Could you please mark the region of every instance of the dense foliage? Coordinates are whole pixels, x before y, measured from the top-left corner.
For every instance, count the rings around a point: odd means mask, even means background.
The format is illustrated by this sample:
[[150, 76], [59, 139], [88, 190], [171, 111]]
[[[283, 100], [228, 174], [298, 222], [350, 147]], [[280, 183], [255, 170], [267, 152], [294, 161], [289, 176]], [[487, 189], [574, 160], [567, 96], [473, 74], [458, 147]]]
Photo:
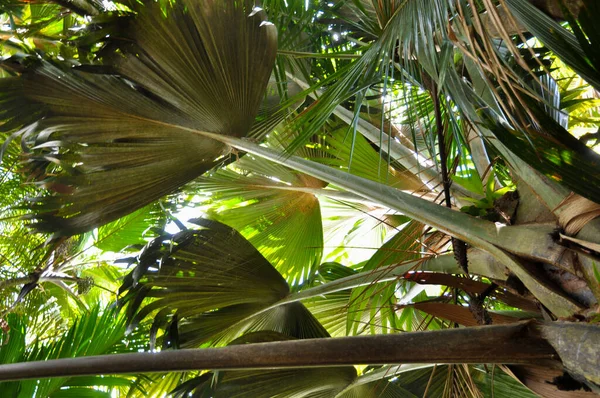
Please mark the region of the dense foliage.
[[594, 0], [266, 0], [50, 1], [0, 0], [0, 133], [2, 137], [0, 245], [0, 381], [0, 392], [17, 397], [115, 396], [276, 397], [584, 397], [600, 393], [600, 237], [600, 29], [600, 5]]

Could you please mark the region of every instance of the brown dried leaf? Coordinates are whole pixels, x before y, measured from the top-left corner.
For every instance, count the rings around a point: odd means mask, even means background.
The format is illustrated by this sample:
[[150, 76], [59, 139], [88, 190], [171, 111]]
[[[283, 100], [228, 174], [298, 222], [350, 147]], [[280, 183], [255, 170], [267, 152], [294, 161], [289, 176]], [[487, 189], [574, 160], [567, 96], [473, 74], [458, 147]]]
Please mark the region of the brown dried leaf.
[[591, 201], [577, 194], [572, 193], [564, 199], [554, 211], [554, 212], [558, 217], [559, 225], [563, 228], [567, 235], [573, 236], [577, 234], [586, 224], [600, 215], [600, 204]]
[[[413, 272], [404, 275], [404, 279], [412, 281], [421, 284], [441, 285], [460, 289], [466, 292], [474, 294], [482, 294], [490, 285], [485, 283], [466, 278], [443, 273], [421, 272]], [[507, 291], [503, 291], [503, 288], [498, 288], [492, 295], [506, 304], [516, 308], [531, 312], [538, 312], [539, 310], [535, 302]]]
[[[480, 326], [469, 309], [469, 308], [458, 305], [444, 303], [430, 302], [422, 302], [408, 305], [399, 306], [398, 308], [412, 307], [427, 313], [435, 317], [446, 319], [464, 326]], [[491, 318], [494, 325], [514, 323], [519, 322], [521, 319], [498, 314], [490, 313]]]
[[597, 395], [591, 392], [586, 392], [581, 390], [577, 391], [560, 391], [555, 384], [551, 384], [554, 378], [561, 376], [563, 372], [560, 370], [527, 365], [513, 365], [509, 367], [503, 367], [503, 370], [535, 393], [544, 398], [586, 398], [597, 397]]

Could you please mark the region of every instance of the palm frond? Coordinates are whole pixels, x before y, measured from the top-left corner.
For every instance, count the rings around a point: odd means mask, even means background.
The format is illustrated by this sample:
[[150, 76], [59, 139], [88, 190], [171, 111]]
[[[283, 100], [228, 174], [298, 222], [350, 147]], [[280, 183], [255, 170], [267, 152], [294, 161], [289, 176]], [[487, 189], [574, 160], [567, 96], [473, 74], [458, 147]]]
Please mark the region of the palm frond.
[[[317, 102], [304, 112], [295, 123], [292, 130], [301, 129], [302, 134], [291, 143], [290, 148], [292, 152], [318, 131], [327, 120], [337, 105], [381, 80], [385, 73], [386, 66], [390, 61], [390, 57], [394, 58], [397, 50], [401, 57], [409, 59], [418, 53], [419, 59], [424, 64], [428, 62], [430, 67], [435, 70], [437, 66], [437, 58], [435, 54], [435, 44], [437, 40], [432, 36], [436, 33], [446, 34], [445, 26], [451, 7], [448, 1], [434, 0], [409, 0], [399, 3], [394, 9], [381, 34], [370, 46], [358, 60], [337, 70], [318, 85], [330, 85]], [[401, 48], [396, 48], [397, 42], [401, 43]]]
[[94, 245], [98, 248], [105, 251], [119, 252], [128, 246], [138, 245], [142, 245], [146, 243], [146, 238], [154, 236], [149, 233], [150, 229], [155, 228], [159, 230], [163, 229], [166, 223], [166, 216], [164, 211], [156, 204], [151, 204], [132, 213], [102, 226], [98, 228], [97, 235]]
[[351, 367], [332, 367], [330, 368], [302, 369], [276, 370], [262, 372], [254, 371], [222, 372], [212, 374], [207, 374], [197, 379], [189, 381], [187, 385], [183, 386], [176, 390], [175, 397], [183, 397], [190, 393], [197, 397], [209, 396], [217, 398], [222, 397], [241, 398], [249, 396], [260, 398], [276, 398], [299, 397], [327, 398], [332, 397], [353, 381], [356, 376], [356, 371]]
[[[267, 260], [245, 239], [233, 229], [215, 221], [195, 220], [204, 229], [183, 231], [168, 240], [164, 237], [156, 239], [145, 248], [138, 257], [138, 265], [126, 278], [120, 291], [127, 291], [122, 303], [127, 305], [131, 328], [151, 314], [155, 314], [154, 333], [161, 327], [166, 329], [163, 340], [165, 345], [196, 346], [207, 343], [216, 345], [226, 343], [236, 338], [245, 331], [272, 330], [299, 338], [320, 337], [327, 336], [327, 332], [299, 302], [270, 308], [274, 304], [289, 295], [289, 287], [285, 280]], [[147, 296], [152, 301], [143, 301]]]
[[[310, 295], [313, 297], [303, 302], [306, 306], [317, 319], [328, 331], [332, 336], [337, 337], [351, 335], [362, 335], [372, 333], [389, 333], [397, 331], [395, 312], [390, 310], [394, 301], [393, 293], [395, 289], [391, 289], [391, 295], [388, 287], [385, 283], [366, 291], [360, 290], [361, 294], [353, 296], [353, 291], [348, 289], [324, 295]], [[318, 281], [314, 281], [314, 288], [331, 286], [341, 279], [357, 277], [357, 272], [350, 268], [336, 263], [324, 263], [318, 269]], [[311, 291], [308, 289], [303, 292]]]
[[364, 137], [360, 135], [353, 136], [347, 128], [333, 128], [331, 132], [322, 135], [319, 143], [315, 144], [323, 153], [322, 157], [310, 156], [311, 159], [327, 165], [345, 170], [352, 174], [387, 184], [401, 190], [414, 191], [427, 191], [426, 187], [415, 175], [401, 167], [396, 168], [389, 166], [387, 161], [383, 160]]
[[[9, 334], [4, 336], [3, 346], [0, 352], [0, 362], [4, 364], [26, 361], [32, 361], [74, 357], [81, 356], [106, 354], [114, 352], [126, 352], [125, 346], [117, 348], [119, 344], [125, 337], [126, 323], [124, 317], [116, 315], [114, 311], [106, 311], [102, 314], [98, 307], [83, 315], [71, 326], [67, 332], [56, 340], [48, 343], [38, 343], [28, 349], [25, 342], [28, 335], [28, 327], [24, 318], [15, 314], [8, 315]], [[92, 377], [82, 380], [75, 378], [61, 378], [34, 380], [24, 380], [16, 382], [5, 382], [0, 384], [3, 393], [12, 392], [10, 396], [19, 397], [37, 397], [60, 396], [63, 387], [83, 396], [94, 391], [89, 389], [95, 386], [103, 386], [109, 388], [131, 384], [127, 377]]]
[[[252, 12], [252, 2], [231, 2], [190, 3], [183, 1], [168, 6], [169, 18], [165, 18], [160, 5], [152, 2], [136, 8], [138, 14], [126, 31], [127, 38], [133, 42], [131, 52], [115, 59], [114, 67], [120, 76], [80, 72], [45, 62], [25, 68], [19, 77], [2, 79], [2, 118], [10, 121], [2, 126], [6, 129], [27, 126], [21, 134], [31, 148], [27, 158], [27, 168], [41, 184], [55, 193], [33, 201], [35, 226], [38, 230], [70, 235], [80, 233], [128, 214], [173, 191], [217, 164], [220, 157], [230, 152], [228, 146], [190, 133], [196, 129], [241, 137], [247, 134], [258, 111], [272, 69], [276, 47], [276, 35], [273, 27], [264, 21], [260, 12]], [[45, 118], [31, 125], [42, 114]], [[43, 109], [41, 114], [32, 109]]]
[[220, 209], [216, 211], [209, 211], [210, 217], [226, 224], [241, 232], [292, 285], [296, 285], [310, 278], [321, 259], [323, 248], [323, 238], [320, 203], [313, 193], [308, 192], [294, 191], [294, 187], [303, 188], [321, 188], [324, 184], [318, 180], [267, 161], [246, 155], [228, 169], [222, 169], [208, 177], [202, 177], [192, 185], [206, 193], [212, 193], [209, 200], [211, 207]]
[[[245, 397], [250, 395], [254, 397], [275, 398], [303, 397], [320, 398], [342, 397], [349, 398], [359, 397], [370, 398], [383, 398], [410, 397], [404, 389], [386, 380], [379, 380], [369, 383], [354, 383], [358, 380], [356, 369], [352, 367], [331, 367], [327, 368], [316, 368], [290, 369], [259, 371], [234, 371], [212, 372], [206, 373], [183, 384], [173, 391], [175, 397], [183, 397], [189, 394], [193, 396], [232, 397]], [[255, 332], [242, 336], [229, 344], [238, 344], [290, 340], [289, 336], [276, 333]]]
[[[475, 383], [484, 395], [485, 396], [494, 396], [498, 398], [506, 397], [533, 398], [537, 396], [534, 393], [525, 387], [514, 378], [505, 373], [502, 369], [503, 368], [494, 366], [490, 368], [477, 366], [472, 368], [471, 375]], [[565, 393], [565, 398], [569, 397]]]
[[519, 22], [523, 25], [575, 71], [597, 89], [600, 89], [600, 71], [597, 64], [599, 54], [597, 48], [599, 37], [595, 21], [600, 14], [600, 9], [595, 2], [587, 0], [581, 2], [583, 6], [579, 16], [579, 23], [575, 22], [572, 15], [567, 11], [574, 34], [529, 2], [523, 2], [512, 0], [503, 0]]

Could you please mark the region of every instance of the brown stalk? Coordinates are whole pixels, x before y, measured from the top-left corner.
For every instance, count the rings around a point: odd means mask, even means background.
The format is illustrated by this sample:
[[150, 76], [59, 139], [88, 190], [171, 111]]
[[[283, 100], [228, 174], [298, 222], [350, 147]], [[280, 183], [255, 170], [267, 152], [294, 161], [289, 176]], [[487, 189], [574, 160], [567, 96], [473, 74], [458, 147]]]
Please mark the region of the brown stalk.
[[17, 380], [104, 374], [128, 374], [212, 369], [217, 370], [227, 370], [337, 366], [360, 364], [441, 363], [553, 364], [557, 356], [555, 350], [540, 336], [534, 323], [522, 322], [514, 324], [383, 335], [336, 338], [326, 338], [239, 345], [217, 348], [171, 350], [154, 353], [150, 352], [106, 355], [9, 364], [0, 366], [0, 380]]

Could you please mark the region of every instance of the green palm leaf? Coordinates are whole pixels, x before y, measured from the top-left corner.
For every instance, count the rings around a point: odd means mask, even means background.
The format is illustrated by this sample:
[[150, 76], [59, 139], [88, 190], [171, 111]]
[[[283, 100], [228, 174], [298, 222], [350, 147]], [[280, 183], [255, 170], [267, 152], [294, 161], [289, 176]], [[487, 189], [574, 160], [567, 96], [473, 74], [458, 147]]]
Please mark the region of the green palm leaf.
[[[330, 368], [277, 370], [262, 372], [253, 371], [225, 372], [219, 375], [219, 382], [215, 388], [210, 387], [210, 378], [196, 388], [196, 396], [211, 396], [217, 398], [244, 398], [249, 396], [259, 398], [280, 398], [297, 397], [328, 398], [333, 397], [346, 386], [353, 381], [356, 376], [356, 371], [351, 367], [334, 367]], [[211, 395], [201, 395], [202, 393]]]
[[[264, 22], [260, 12], [253, 12], [253, 1], [229, 1], [183, 2], [168, 5], [169, 18], [165, 17], [159, 3], [148, 2], [145, 6], [136, 6], [137, 15], [123, 34], [131, 46], [112, 62], [119, 76], [85, 73], [43, 62], [27, 67], [20, 76], [1, 80], [2, 118], [10, 120], [3, 128], [27, 127], [20, 133], [31, 148], [27, 168], [40, 182], [55, 193], [40, 198], [33, 203], [35, 226], [38, 230], [70, 235], [83, 232], [128, 214], [175, 190], [212, 167], [231, 149], [226, 145], [191, 134], [192, 129], [241, 137], [247, 134], [258, 111], [273, 65], [276, 48], [276, 34], [273, 27]], [[30, 124], [42, 116], [38, 123]]]
[[[505, 373], [497, 367], [493, 367], [489, 370], [478, 367], [474, 367], [472, 371], [473, 380], [484, 394], [484, 396], [492, 396], [492, 394], [496, 397], [533, 398], [537, 396], [519, 382]], [[568, 398], [568, 393], [565, 392], [564, 396]]]
[[[372, 324], [375, 318], [380, 317], [382, 322], [380, 326], [383, 332], [394, 332], [396, 328], [396, 314], [391, 309], [396, 301], [396, 284], [394, 280], [386, 284], [365, 286], [353, 289], [349, 302], [348, 319], [348, 333], [351, 329], [354, 333], [366, 329], [362, 319], [369, 313], [372, 320], [368, 323], [373, 334], [375, 328]], [[423, 224], [411, 221], [382, 246], [363, 266], [362, 271], [366, 272], [395, 263], [401, 263], [405, 261], [418, 259], [421, 249], [419, 240], [423, 231]], [[373, 300], [374, 296], [378, 299]]]
[[[521, 23], [568, 65], [597, 89], [600, 88], [600, 72], [597, 61], [600, 54], [597, 49], [597, 42], [600, 38], [597, 32], [596, 22], [600, 12], [596, 2], [587, 0], [582, 2], [583, 7], [580, 13], [581, 28], [576, 22], [572, 21], [572, 29], [580, 35], [573, 34], [531, 3], [514, 0], [505, 0], [508, 7], [517, 19]], [[587, 37], [583, 34], [587, 32]], [[585, 32], [580, 29], [583, 28]]]
[[298, 147], [319, 130], [339, 104], [381, 80], [386, 74], [386, 66], [398, 51], [403, 59], [408, 59], [418, 53], [420, 62], [427, 65], [435, 73], [438, 66], [435, 45], [437, 41], [433, 36], [436, 32], [445, 35], [448, 16], [452, 8], [452, 3], [445, 0], [408, 0], [401, 2], [394, 2], [393, 13], [386, 12], [382, 21], [385, 25], [380, 36], [369, 46], [358, 60], [348, 65], [342, 67], [319, 83], [319, 86], [329, 84], [330, 86], [317, 101], [307, 111], [300, 115], [294, 126], [294, 130], [301, 129], [301, 134], [290, 144], [291, 152]]
[[131, 245], [144, 245], [148, 234], [148, 230], [152, 228], [164, 228], [166, 221], [165, 213], [156, 204], [152, 204], [98, 228], [97, 238], [95, 244], [96, 247], [104, 251], [118, 252]]
[[[369, 290], [364, 294], [357, 297], [352, 297], [353, 290], [348, 289], [323, 295], [313, 295], [311, 299], [306, 300], [304, 304], [333, 337], [352, 335], [367, 334], [373, 331], [380, 333], [390, 332], [390, 328], [394, 330], [396, 317], [393, 311], [389, 314], [386, 310], [390, 303], [390, 298], [388, 294], [388, 290], [384, 284], [381, 288]], [[330, 283], [346, 277], [357, 277], [357, 272], [351, 268], [335, 263], [323, 263], [318, 270], [318, 278], [314, 282], [314, 287], [326, 287]], [[366, 270], [365, 274], [370, 273]]]
[[[0, 350], [0, 363], [4, 364], [22, 362], [105, 354], [116, 352], [126, 352], [133, 349], [135, 345], [131, 345], [128, 349], [119, 343], [125, 338], [126, 323], [124, 316], [117, 316], [114, 311], [100, 312], [99, 307], [96, 307], [88, 313], [83, 314], [69, 329], [66, 333], [56, 341], [44, 344], [38, 343], [31, 347], [26, 347], [27, 327], [24, 317], [13, 314], [9, 314], [8, 321], [10, 328], [10, 334], [6, 337]], [[108, 388], [131, 385], [131, 381], [127, 377], [113, 377], [61, 378], [34, 380], [24, 380], [17, 382], [6, 382], [0, 383], [0, 391], [12, 397], [62, 397], [71, 393], [77, 396], [95, 396], [109, 397], [108, 393], [92, 389], [93, 386], [103, 386]], [[68, 386], [68, 390], [62, 389]]]
[[424, 185], [415, 175], [400, 166], [400, 171], [388, 165], [361, 134], [353, 137], [346, 127], [333, 128], [331, 132], [322, 135], [320, 143], [315, 145], [324, 153], [320, 156], [310, 156], [309, 159], [347, 171], [352, 174], [386, 184], [398, 189], [410, 191], [422, 191], [427, 189]]
[[320, 203], [313, 193], [294, 191], [295, 187], [302, 189], [322, 188], [325, 184], [318, 180], [303, 174], [294, 172], [284, 167], [262, 159], [246, 155], [228, 169], [222, 169], [208, 177], [201, 177], [193, 186], [211, 194], [209, 203], [212, 208], [219, 208], [219, 211], [209, 211], [210, 217], [226, 224], [237, 230], [248, 239], [275, 268], [293, 285], [310, 278], [320, 261], [323, 249], [323, 238]]
[[[124, 298], [132, 327], [151, 314], [155, 314], [155, 330], [161, 326], [167, 328], [164, 343], [189, 347], [205, 344], [223, 344], [233, 340], [246, 331], [270, 330], [300, 338], [310, 338], [328, 336], [326, 331], [301, 303], [291, 303], [269, 308], [289, 294], [289, 287], [285, 280], [267, 260], [245, 239], [233, 229], [215, 221], [195, 220], [204, 229], [184, 231], [162, 244], [163, 238], [159, 238], [148, 245], [138, 257], [138, 266], [125, 279], [121, 291], [129, 290]], [[143, 301], [147, 296], [151, 301]]]

